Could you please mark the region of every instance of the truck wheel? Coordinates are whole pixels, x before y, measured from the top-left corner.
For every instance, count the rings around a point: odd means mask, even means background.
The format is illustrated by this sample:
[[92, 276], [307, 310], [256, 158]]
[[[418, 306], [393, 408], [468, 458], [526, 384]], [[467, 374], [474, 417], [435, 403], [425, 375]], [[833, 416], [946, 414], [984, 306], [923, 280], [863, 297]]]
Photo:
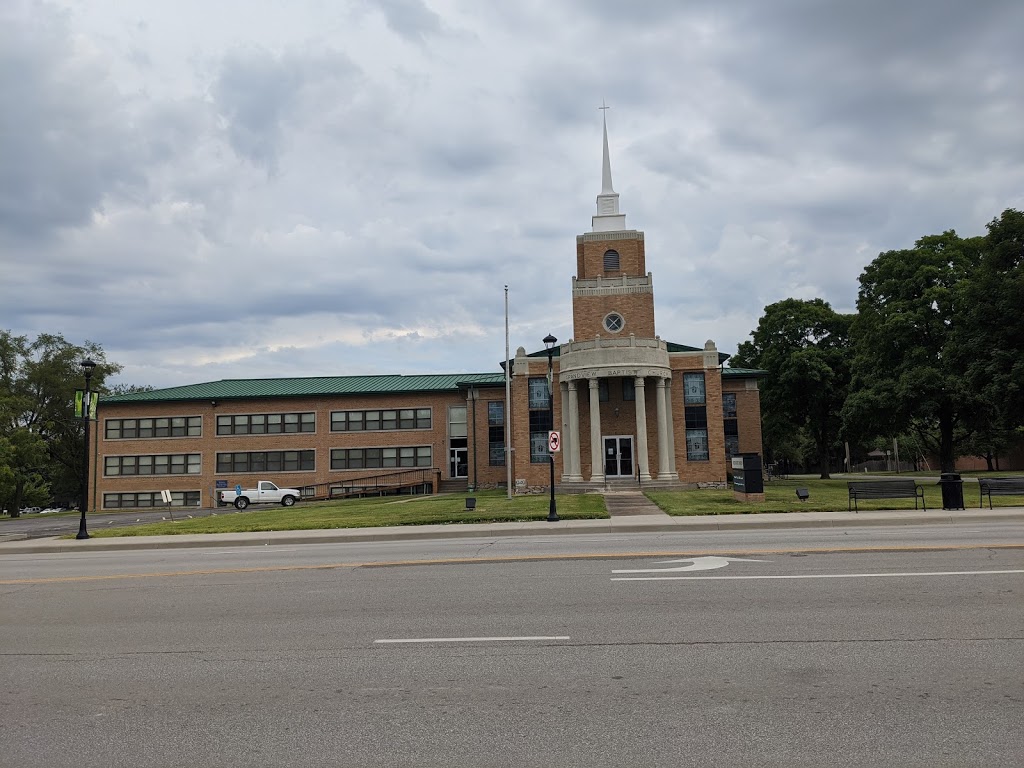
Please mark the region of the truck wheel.
[[249, 504], [248, 498], [244, 497], [239, 497], [235, 499], [234, 505], [237, 509], [242, 510], [246, 509]]
[[288, 507], [293, 506], [296, 500], [294, 496], [287, 495], [283, 497], [281, 502], [283, 506]]

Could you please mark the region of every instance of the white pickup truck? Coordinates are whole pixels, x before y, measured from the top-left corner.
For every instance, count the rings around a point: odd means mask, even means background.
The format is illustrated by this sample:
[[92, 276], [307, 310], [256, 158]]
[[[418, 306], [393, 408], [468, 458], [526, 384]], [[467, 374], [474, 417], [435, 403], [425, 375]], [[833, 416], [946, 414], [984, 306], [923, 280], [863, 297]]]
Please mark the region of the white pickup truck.
[[223, 490], [219, 492], [218, 500], [221, 505], [232, 504], [239, 510], [247, 508], [250, 504], [271, 503], [279, 503], [287, 507], [294, 505], [301, 497], [301, 493], [298, 489], [280, 488], [270, 481], [258, 481], [256, 488], [248, 489], [242, 489], [238, 486], [233, 490]]

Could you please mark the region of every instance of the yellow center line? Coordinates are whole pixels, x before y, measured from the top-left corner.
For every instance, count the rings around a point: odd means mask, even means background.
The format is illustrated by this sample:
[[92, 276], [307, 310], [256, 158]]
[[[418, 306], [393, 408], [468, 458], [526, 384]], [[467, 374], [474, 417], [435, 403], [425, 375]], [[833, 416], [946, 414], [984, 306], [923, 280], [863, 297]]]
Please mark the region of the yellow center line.
[[739, 557], [751, 555], [816, 554], [900, 552], [926, 552], [959, 551], [978, 549], [1024, 549], [1024, 544], [955, 544], [951, 545], [920, 545], [898, 546], [889, 545], [850, 547], [790, 548], [627, 552], [605, 553], [520, 555], [481, 557], [472, 557], [318, 564], [314, 565], [288, 565], [115, 574], [0, 580], [0, 585], [48, 584], [133, 579], [298, 571], [464, 564], [477, 564], [575, 560], [611, 560], [668, 557], [679, 558], [732, 555]]

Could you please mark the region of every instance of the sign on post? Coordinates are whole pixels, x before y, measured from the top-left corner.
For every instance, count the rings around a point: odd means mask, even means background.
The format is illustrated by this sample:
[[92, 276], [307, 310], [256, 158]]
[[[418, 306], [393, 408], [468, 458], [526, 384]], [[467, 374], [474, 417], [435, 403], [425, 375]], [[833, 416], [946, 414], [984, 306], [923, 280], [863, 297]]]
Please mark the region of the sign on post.
[[174, 521], [172, 506], [172, 494], [170, 490], [161, 490], [161, 497], [163, 501], [166, 505], [172, 521]]
[[557, 431], [549, 431], [548, 439], [549, 451], [552, 453], [556, 453], [560, 451], [560, 433]]

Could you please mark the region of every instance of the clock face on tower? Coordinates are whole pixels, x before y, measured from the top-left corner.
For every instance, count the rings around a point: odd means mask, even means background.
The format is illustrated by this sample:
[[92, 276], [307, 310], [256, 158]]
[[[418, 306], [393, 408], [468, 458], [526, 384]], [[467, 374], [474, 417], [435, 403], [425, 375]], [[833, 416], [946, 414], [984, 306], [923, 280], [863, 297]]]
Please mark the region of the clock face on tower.
[[618, 333], [624, 326], [624, 319], [620, 314], [613, 312], [607, 315], [604, 319], [603, 325], [606, 330], [613, 333]]

